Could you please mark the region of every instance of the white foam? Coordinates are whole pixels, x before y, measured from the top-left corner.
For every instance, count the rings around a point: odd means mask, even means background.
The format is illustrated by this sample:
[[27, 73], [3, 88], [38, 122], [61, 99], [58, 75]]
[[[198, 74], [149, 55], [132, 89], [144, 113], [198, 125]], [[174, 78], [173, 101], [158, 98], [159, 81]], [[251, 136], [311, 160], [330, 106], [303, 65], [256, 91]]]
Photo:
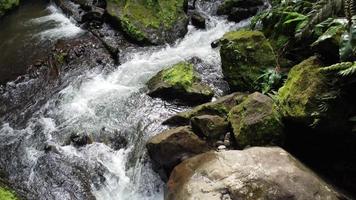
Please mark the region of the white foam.
[[43, 39], [51, 39], [68, 38], [73, 37], [84, 31], [79, 27], [69, 18], [64, 15], [56, 6], [52, 5], [51, 5], [46, 9], [49, 11], [49, 15], [37, 18], [30, 20], [30, 23], [45, 24], [51, 23], [55, 26], [54, 27], [50, 29], [48, 29], [37, 34], [37, 36], [41, 37]]

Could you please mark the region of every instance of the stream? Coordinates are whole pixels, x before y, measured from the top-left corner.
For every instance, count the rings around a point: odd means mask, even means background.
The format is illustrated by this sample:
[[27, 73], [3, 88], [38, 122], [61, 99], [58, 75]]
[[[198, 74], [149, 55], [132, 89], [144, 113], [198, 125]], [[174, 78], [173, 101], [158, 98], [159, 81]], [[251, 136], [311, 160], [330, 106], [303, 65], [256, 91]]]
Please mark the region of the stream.
[[[28, 113], [24, 125], [17, 125], [16, 120], [0, 121], [0, 153], [0, 169], [4, 169], [10, 180], [16, 183], [16, 188], [25, 192], [28, 199], [61, 199], [136, 200], [154, 200], [163, 199], [164, 191], [164, 184], [153, 170], [146, 152], [145, 143], [152, 136], [166, 129], [161, 123], [170, 116], [187, 108], [152, 98], [146, 95], [147, 89], [145, 84], [151, 77], [164, 68], [183, 60], [198, 58], [203, 61], [196, 67], [203, 80], [213, 87], [217, 96], [223, 95], [227, 89], [226, 83], [222, 80], [219, 51], [210, 47], [211, 43], [227, 32], [248, 25], [248, 20], [236, 24], [211, 15], [213, 3], [204, 3], [204, 5], [198, 4], [198, 9], [203, 11], [208, 17], [207, 30], [197, 30], [191, 25], [186, 36], [172, 45], [148, 48], [139, 48], [124, 57], [124, 62], [108, 71], [97, 68], [84, 71], [75, 76], [65, 75], [62, 87], [44, 98], [40, 103], [36, 102], [36, 108], [22, 107], [20, 113]], [[27, 4], [0, 22], [0, 26], [7, 28], [0, 31], [0, 38], [9, 38], [0, 42], [0, 49], [10, 49], [0, 56], [1, 66], [1, 74], [7, 74], [7, 66], [22, 65], [45, 51], [48, 46], [58, 39], [80, 35], [83, 31], [64, 15], [54, 5], [38, 1], [42, 3]], [[96, 142], [80, 147], [68, 144], [68, 139], [74, 134], [90, 135]], [[20, 93], [30, 82], [10, 82], [12, 94]], [[119, 140], [114, 146], [112, 137], [125, 139], [127, 144], [121, 144]], [[39, 49], [28, 57], [22, 55], [35, 49]], [[7, 90], [0, 95], [10, 95]], [[25, 8], [29, 12], [22, 13]], [[15, 74], [20, 72], [12, 69]], [[20, 34], [10, 34], [15, 32]], [[20, 49], [20, 53], [15, 52]]]

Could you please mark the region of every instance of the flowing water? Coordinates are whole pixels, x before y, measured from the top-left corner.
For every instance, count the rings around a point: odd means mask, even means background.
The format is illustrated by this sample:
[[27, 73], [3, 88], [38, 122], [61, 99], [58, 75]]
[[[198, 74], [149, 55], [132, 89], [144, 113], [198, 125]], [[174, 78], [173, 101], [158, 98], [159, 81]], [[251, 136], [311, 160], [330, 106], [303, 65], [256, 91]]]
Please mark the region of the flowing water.
[[28, 1], [24, 1], [17, 10], [4, 17], [0, 22], [0, 47], [1, 51], [0, 58], [0, 80], [7, 81], [25, 73], [27, 65], [34, 60], [44, 55], [48, 50], [56, 39], [67, 37], [72, 37], [78, 35], [82, 30], [73, 24], [72, 21], [63, 14], [53, 5], [44, 0], [30, 0]]
[[[197, 30], [190, 25], [188, 35], [174, 44], [161, 47], [139, 49], [125, 57], [125, 62], [108, 73], [98, 69], [84, 71], [78, 76], [70, 76], [69, 84], [48, 97], [28, 119], [22, 128], [5, 121], [0, 128], [0, 150], [2, 154], [0, 158], [0, 166], [5, 169], [11, 181], [19, 183], [21, 189], [28, 192], [28, 199], [88, 199], [92, 193], [96, 199], [109, 200], [163, 199], [164, 189], [164, 184], [153, 170], [146, 153], [145, 144], [149, 137], [165, 129], [160, 123], [173, 114], [186, 108], [148, 97], [145, 85], [148, 79], [163, 68], [183, 60], [187, 60], [196, 57], [204, 61], [196, 66], [204, 82], [210, 84], [214, 89], [217, 95], [222, 95], [226, 89], [220, 69], [220, 59], [218, 50], [210, 48], [210, 43], [221, 37], [225, 32], [247, 25], [247, 21], [236, 24], [211, 15], [212, 4], [207, 3], [197, 6], [209, 16], [207, 30]], [[113, 135], [125, 137], [128, 143], [124, 148], [113, 148], [106, 141], [97, 142], [81, 147], [75, 147], [66, 143], [72, 133], [83, 133], [88, 134], [95, 138], [103, 138]], [[56, 29], [43, 29], [34, 35], [43, 39], [54, 36], [59, 37], [74, 36], [64, 34], [78, 34], [82, 31], [76, 27], [67, 19], [63, 18]], [[51, 14], [33, 19], [25, 23], [44, 23], [62, 18], [60, 12], [51, 6], [47, 8]], [[46, 150], [50, 146], [52, 151]]]

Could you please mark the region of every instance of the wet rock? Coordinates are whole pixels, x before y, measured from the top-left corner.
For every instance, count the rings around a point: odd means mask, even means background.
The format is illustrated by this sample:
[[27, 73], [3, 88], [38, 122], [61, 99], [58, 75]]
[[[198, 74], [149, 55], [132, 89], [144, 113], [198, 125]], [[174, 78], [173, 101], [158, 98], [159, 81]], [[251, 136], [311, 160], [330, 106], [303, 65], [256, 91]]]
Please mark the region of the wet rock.
[[257, 92], [250, 95], [240, 104], [231, 109], [228, 119], [231, 124], [233, 131], [235, 139], [239, 147], [243, 148], [247, 146], [258, 146], [275, 145], [282, 144], [283, 138], [283, 126], [279, 114], [274, 107], [273, 100], [269, 97]]
[[264, 5], [264, 1], [262, 0], [226, 0], [218, 7], [217, 14], [220, 15], [228, 15], [228, 19], [232, 21], [238, 22], [244, 19], [246, 19], [256, 14], [260, 6]]
[[73, 133], [70, 137], [70, 143], [77, 147], [81, 147], [86, 145], [89, 144], [93, 143], [93, 138], [89, 134], [81, 133]]
[[232, 108], [242, 102], [247, 95], [248, 94], [237, 92], [232, 94], [224, 96], [219, 98], [215, 101], [200, 105], [188, 111], [179, 113], [178, 114], [171, 117], [165, 121], [162, 124], [174, 126], [184, 125], [188, 125], [192, 117], [203, 115], [217, 115], [221, 117], [226, 118], [228, 113], [229, 113]]
[[195, 132], [203, 135], [209, 139], [217, 139], [224, 135], [228, 131], [229, 125], [228, 127], [228, 123], [225, 118], [215, 115], [200, 115], [202, 116], [197, 116], [192, 118], [191, 121], [191, 125], [194, 131]]
[[189, 126], [185, 126], [168, 130], [161, 133], [151, 138], [146, 144], [149, 154], [153, 161], [166, 171], [168, 175], [172, 169], [179, 163], [188, 158], [209, 150], [209, 148], [206, 142], [202, 140], [196, 135], [192, 131]]
[[162, 70], [156, 75], [148, 81], [147, 85], [150, 90], [148, 94], [153, 97], [158, 97], [169, 100], [178, 100], [185, 103], [189, 104], [194, 105], [210, 101], [214, 94], [210, 87], [203, 83], [201, 83], [201, 80], [198, 76], [194, 68], [194, 65], [187, 62], [180, 62], [167, 69]]
[[105, 11], [105, 9], [97, 7], [92, 7], [92, 9], [84, 14], [82, 17], [81, 21], [82, 23], [86, 22], [90, 22], [95, 21], [93, 22], [101, 23], [103, 22], [103, 18]]
[[132, 39], [140, 43], [162, 44], [168, 42], [173, 42], [177, 39], [185, 35], [187, 31], [187, 26], [189, 21], [184, 9], [188, 6], [186, 0], [165, 0], [151, 1], [149, 2], [141, 0], [138, 1], [130, 0], [123, 3], [112, 0], [107, 1], [107, 12], [112, 17], [112, 21], [120, 26], [123, 31]]
[[192, 26], [193, 24], [196, 28], [201, 29], [205, 29], [206, 27], [206, 17], [201, 13], [197, 11], [192, 11], [190, 14]]
[[248, 18], [257, 14], [258, 10], [258, 7], [254, 7], [250, 8], [233, 8], [229, 14], [228, 19], [228, 20], [238, 22]]
[[216, 48], [220, 46], [220, 40], [216, 40], [212, 42], [211, 45], [212, 48]]
[[224, 77], [229, 84], [231, 89], [235, 91], [256, 91], [256, 83], [258, 79], [262, 74], [264, 69], [272, 68], [276, 67], [276, 57], [270, 44], [263, 34], [258, 31], [252, 31], [242, 30], [240, 31], [230, 32], [224, 35], [224, 36], [221, 40], [221, 45], [220, 54], [222, 62], [222, 68]]
[[333, 200], [342, 199], [341, 195], [325, 182], [302, 164], [281, 148], [272, 148], [257, 147], [239, 151], [234, 150], [215, 152], [211, 151], [194, 157], [187, 160], [176, 166], [171, 175], [168, 184], [167, 200], [185, 199], [183, 200], [202, 199], [216, 200], [227, 199], [242, 199], [246, 200], [267, 199], [281, 200], [290, 199], [306, 200], [315, 199], [328, 199]]

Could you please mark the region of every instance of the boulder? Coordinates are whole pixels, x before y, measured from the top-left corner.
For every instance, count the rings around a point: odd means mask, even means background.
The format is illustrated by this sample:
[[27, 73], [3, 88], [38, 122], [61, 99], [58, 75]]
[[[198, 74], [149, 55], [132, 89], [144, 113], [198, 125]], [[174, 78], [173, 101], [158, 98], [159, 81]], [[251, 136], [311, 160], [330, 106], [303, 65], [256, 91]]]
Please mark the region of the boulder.
[[188, 5], [186, 0], [158, 0], [154, 1], [144, 0], [107, 0], [107, 11], [114, 22], [118, 24], [125, 33], [132, 39], [138, 42], [143, 43], [162, 44], [168, 42], [174, 42], [176, 39], [185, 35], [187, 31], [187, 27], [189, 20], [185, 12]]
[[279, 114], [274, 107], [274, 101], [269, 97], [257, 92], [250, 95], [240, 104], [231, 109], [228, 119], [231, 124], [233, 131], [235, 139], [238, 145], [243, 148], [247, 146], [255, 146], [276, 145], [281, 144], [283, 140], [283, 126]]
[[205, 29], [206, 27], [206, 21], [205, 16], [201, 13], [197, 11], [192, 11], [190, 15], [191, 19], [191, 21], [192, 25], [199, 29]]
[[176, 166], [171, 175], [168, 184], [167, 200], [178, 200], [182, 199], [186, 200], [201, 199], [216, 200], [227, 199], [235, 200], [239, 199], [248, 200], [255, 200], [259, 199], [264, 200], [270, 199], [277, 200], [284, 200], [288, 199], [295, 200], [326, 199], [333, 200], [342, 199], [340, 194], [310, 170], [284, 150], [276, 147], [255, 147], [241, 151], [235, 150], [215, 152], [211, 151], [194, 157], [187, 160]]
[[148, 141], [146, 145], [151, 159], [168, 173], [178, 164], [182, 161], [188, 158], [207, 151], [210, 149], [206, 142], [202, 140], [196, 135], [192, 131], [189, 126], [185, 126], [167, 130], [153, 137]]
[[238, 22], [244, 19], [246, 19], [250, 17], [255, 15], [258, 11], [258, 8], [263, 5], [264, 5], [264, 1], [262, 0], [226, 0], [218, 7], [217, 14], [220, 15], [228, 15], [228, 19], [232, 21]]
[[229, 129], [229, 125], [226, 119], [222, 117], [215, 115], [200, 115], [202, 116], [197, 116], [192, 118], [191, 121], [191, 125], [195, 133], [201, 134], [209, 139], [218, 139], [222, 137], [227, 133]]
[[203, 115], [217, 115], [221, 117], [226, 118], [228, 113], [231, 109], [232, 108], [242, 102], [243, 100], [247, 95], [248, 94], [237, 92], [219, 98], [215, 101], [203, 104], [196, 107], [191, 110], [179, 113], [178, 114], [171, 117], [162, 123], [165, 125], [177, 126], [182, 125], [188, 125], [192, 117]]
[[1, 0], [0, 3], [0, 17], [1, 17], [8, 11], [14, 8], [19, 5], [20, 0]]
[[202, 83], [195, 70], [193, 64], [186, 62], [181, 62], [176, 64], [169, 68], [163, 70], [149, 80], [147, 84], [150, 91], [149, 91], [148, 95], [154, 97], [158, 97], [169, 100], [178, 100], [185, 103], [193, 105], [204, 103], [210, 101], [214, 94], [211, 88], [207, 85]]
[[263, 73], [263, 71], [269, 68], [274, 68], [276, 65], [276, 58], [273, 50], [269, 42], [261, 32], [257, 31], [239, 30], [241, 31], [230, 32], [224, 35], [224, 36], [221, 40], [221, 46], [220, 53], [223, 73], [226, 80], [229, 84], [232, 90], [237, 91], [254, 91], [261, 88], [256, 88], [256, 82]]
[[293, 67], [290, 71], [287, 79], [283, 87], [279, 89], [277, 98], [278, 107], [286, 121], [302, 125], [326, 132], [330, 133], [335, 132], [339, 133], [341, 131], [350, 129], [347, 120], [355, 109], [354, 102], [355, 97], [351, 91], [355, 84], [348, 85], [348, 80], [351, 84], [352, 80], [344, 79], [334, 71], [344, 67], [342, 63], [328, 68], [323, 66], [323, 63], [316, 57], [310, 57], [310, 58]]
[[331, 63], [339, 62], [340, 58], [339, 53], [339, 48], [341, 37], [341, 35], [345, 32], [346, 28], [346, 26], [342, 24], [336, 24], [338, 25], [332, 26], [325, 31], [313, 44], [311, 44], [312, 49], [318, 53], [323, 56], [324, 59]]

